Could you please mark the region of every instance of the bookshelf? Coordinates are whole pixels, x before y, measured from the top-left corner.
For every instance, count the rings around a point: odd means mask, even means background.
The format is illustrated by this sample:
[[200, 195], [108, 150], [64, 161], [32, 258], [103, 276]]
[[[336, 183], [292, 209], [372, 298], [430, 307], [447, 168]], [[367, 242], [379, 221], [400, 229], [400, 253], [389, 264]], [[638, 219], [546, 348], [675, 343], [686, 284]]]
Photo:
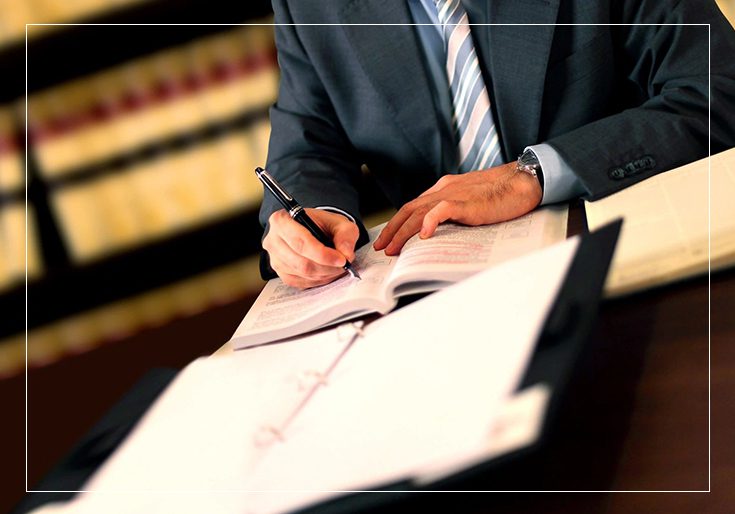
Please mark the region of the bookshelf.
[[[248, 281], [232, 271], [234, 264], [253, 260], [259, 249], [261, 229], [256, 217], [262, 191], [250, 170], [264, 161], [269, 131], [267, 108], [275, 99], [278, 76], [271, 27], [239, 24], [270, 23], [270, 2], [136, 0], [113, 3], [111, 8], [86, 10], [81, 17], [36, 19], [29, 12], [25, 22], [76, 22], [92, 24], [29, 28], [28, 53], [28, 182], [25, 178], [25, 39], [7, 38], [0, 42], [0, 73], [6, 78], [0, 86], [0, 306], [4, 314], [0, 329], [0, 361], [9, 340], [18, 343], [25, 330], [25, 201], [28, 197], [28, 326], [31, 346], [34, 334], [104, 306], [174, 288], [191, 289], [192, 277], [204, 276], [218, 269], [230, 269], [216, 280]], [[161, 27], [158, 23], [195, 25]]]
[[[86, 25], [28, 26], [28, 180], [25, 184], [25, 40], [12, 39], [0, 45], [0, 74], [11, 78], [0, 83], [0, 241], [11, 238], [12, 245], [0, 244], [0, 309], [5, 315], [0, 327], [0, 377], [23, 368], [25, 345], [25, 195], [28, 199], [28, 298], [29, 367], [44, 365], [68, 354], [93, 348], [100, 343], [219, 304], [255, 294], [261, 285], [257, 264], [262, 230], [256, 217], [263, 191], [251, 170], [265, 162], [269, 135], [268, 108], [276, 99], [278, 74], [269, 1], [233, 3], [222, 0], [118, 0], [110, 10], [85, 10], [85, 16], [65, 20]], [[388, 203], [373, 180], [366, 176], [361, 193], [364, 215], [384, 210]], [[30, 17], [27, 22], [47, 21]]]
[[[16, 2], [4, 12], [11, 13], [23, 7], [28, 12], [17, 12], [15, 25], [23, 26], [27, 23], [65, 23], [94, 24], [97, 26], [43, 26], [29, 27], [29, 42], [28, 46], [29, 66], [28, 88], [29, 93], [118, 64], [127, 60], [208, 35], [216, 34], [232, 27], [217, 24], [251, 23], [271, 14], [270, 0], [250, 0], [246, 2], [230, 2], [222, 0], [116, 0], [112, 2], [100, 1], [100, 9], [88, 10], [65, 19], [32, 11], [36, 6], [22, 5], [31, 3]], [[13, 37], [0, 43], [0, 75], [3, 79], [0, 89], [0, 105], [21, 98], [25, 91], [25, 31], [17, 28], [13, 32]], [[136, 37], [129, 37], [129, 28], [119, 24], [145, 24], [135, 27]], [[159, 24], [202, 24], [176, 27], [163, 27]], [[62, 5], [67, 2], [57, 1]]]

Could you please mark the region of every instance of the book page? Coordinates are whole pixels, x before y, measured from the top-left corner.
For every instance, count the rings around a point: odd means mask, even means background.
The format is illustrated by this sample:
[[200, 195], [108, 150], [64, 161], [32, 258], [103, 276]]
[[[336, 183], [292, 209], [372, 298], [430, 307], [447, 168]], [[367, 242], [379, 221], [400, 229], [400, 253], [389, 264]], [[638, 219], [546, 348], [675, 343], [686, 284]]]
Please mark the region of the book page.
[[279, 277], [269, 281], [234, 333], [233, 340], [236, 348], [289, 337], [316, 328], [371, 312], [386, 312], [395, 304], [385, 291], [385, 282], [397, 258], [387, 256], [382, 252], [376, 252], [372, 247], [372, 242], [380, 231], [377, 227], [370, 231], [371, 241], [357, 250], [353, 266], [361, 276], [361, 281], [347, 275], [329, 284], [305, 290], [301, 290], [286, 285]]
[[563, 240], [566, 236], [568, 208], [565, 204], [540, 208], [516, 219], [496, 224], [474, 227], [450, 223], [441, 224], [431, 238], [421, 239], [417, 235], [408, 240], [401, 253], [390, 280], [398, 296], [426, 290], [437, 289], [437, 281], [452, 283], [483, 269]]
[[607, 296], [619, 295], [662, 284], [707, 271], [709, 263], [708, 241], [711, 236], [711, 258], [713, 269], [735, 263], [735, 148], [705, 159], [657, 175], [601, 200], [584, 203], [590, 231], [620, 217], [624, 219], [620, 237], [605, 288]]

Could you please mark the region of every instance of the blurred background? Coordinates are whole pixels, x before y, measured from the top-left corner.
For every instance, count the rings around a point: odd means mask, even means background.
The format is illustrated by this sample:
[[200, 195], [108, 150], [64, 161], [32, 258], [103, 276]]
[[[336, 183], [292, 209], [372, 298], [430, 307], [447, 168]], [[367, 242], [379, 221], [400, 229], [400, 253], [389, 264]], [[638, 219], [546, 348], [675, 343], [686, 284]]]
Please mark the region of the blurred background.
[[[252, 170], [265, 163], [269, 133], [268, 108], [276, 99], [279, 76], [274, 43], [270, 0], [175, 0], [0, 0], [0, 387], [3, 467], [0, 485], [0, 512], [6, 512], [24, 494], [24, 471], [26, 335], [27, 330], [28, 488], [32, 488], [113, 404], [151, 368], [181, 368], [195, 358], [213, 353], [229, 339], [262, 287], [257, 264], [262, 230], [256, 218], [263, 191]], [[365, 214], [379, 212], [384, 205], [366, 176]]]
[[[28, 330], [28, 486], [33, 486], [100, 416], [152, 366], [181, 367], [198, 356], [210, 354], [226, 342], [262, 287], [257, 264], [261, 233], [256, 216], [263, 191], [251, 170], [265, 162], [269, 134], [268, 107], [276, 99], [278, 74], [269, 1], [183, 0], [0, 0], [0, 389], [4, 462], [0, 513], [10, 508], [24, 494], [24, 472], [25, 334]], [[367, 182], [365, 214], [380, 217], [385, 205]], [[717, 1], [732, 23], [735, 15], [735, 0]], [[27, 74], [26, 78], [26, 23], [64, 24], [27, 27]], [[164, 26], [159, 23], [211, 24]], [[26, 325], [26, 263], [28, 276]]]

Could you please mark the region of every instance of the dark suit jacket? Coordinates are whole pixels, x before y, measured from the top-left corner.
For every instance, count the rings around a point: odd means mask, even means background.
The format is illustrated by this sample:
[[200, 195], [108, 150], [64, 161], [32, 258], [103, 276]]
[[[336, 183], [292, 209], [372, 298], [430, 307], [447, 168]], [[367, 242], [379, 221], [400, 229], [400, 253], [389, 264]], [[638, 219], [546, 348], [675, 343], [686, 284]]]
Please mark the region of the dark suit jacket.
[[[534, 26], [472, 26], [472, 33], [490, 95], [506, 161], [514, 160], [526, 145], [547, 141], [570, 165], [592, 199], [601, 198], [655, 174], [706, 156], [710, 141], [712, 154], [735, 145], [735, 34], [712, 0], [465, 0], [471, 23], [542, 24]], [[456, 160], [456, 144], [437, 114], [421, 47], [413, 26], [385, 26], [412, 23], [406, 0], [273, 0], [276, 24], [341, 24], [332, 26], [276, 25], [276, 41], [281, 77], [278, 101], [270, 111], [272, 127], [267, 167], [305, 206], [333, 205], [359, 216], [357, 185], [362, 163], [367, 165], [390, 201], [398, 207], [432, 185]], [[260, 214], [263, 224], [278, 206], [267, 194]], [[711, 97], [711, 140], [708, 136], [708, 101]], [[711, 38], [711, 72], [708, 76], [708, 34]]]

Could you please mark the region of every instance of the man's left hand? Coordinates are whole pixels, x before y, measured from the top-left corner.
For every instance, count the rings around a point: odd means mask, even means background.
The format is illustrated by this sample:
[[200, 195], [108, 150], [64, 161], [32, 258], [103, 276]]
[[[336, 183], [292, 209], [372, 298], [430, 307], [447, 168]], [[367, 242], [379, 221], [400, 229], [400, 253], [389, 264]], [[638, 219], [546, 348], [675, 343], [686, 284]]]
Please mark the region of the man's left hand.
[[423, 240], [432, 236], [440, 223], [450, 220], [467, 225], [484, 225], [508, 220], [524, 215], [536, 207], [542, 199], [542, 190], [537, 178], [529, 174], [516, 169], [516, 161], [498, 167], [456, 175], [446, 175], [440, 178], [437, 183], [418, 197], [404, 205], [388, 223], [374, 243], [374, 249], [379, 250], [385, 249], [386, 255], [395, 255], [399, 253], [407, 240], [418, 232]]

